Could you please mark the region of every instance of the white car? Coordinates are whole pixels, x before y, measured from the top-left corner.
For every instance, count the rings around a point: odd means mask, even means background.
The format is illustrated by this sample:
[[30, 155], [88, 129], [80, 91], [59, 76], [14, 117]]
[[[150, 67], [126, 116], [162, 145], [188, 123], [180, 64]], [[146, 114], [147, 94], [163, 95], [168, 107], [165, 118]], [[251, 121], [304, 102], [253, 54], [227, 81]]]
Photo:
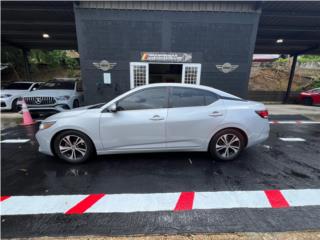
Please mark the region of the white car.
[[39, 145], [39, 151], [49, 155], [55, 155], [64, 160], [73, 163], [78, 163], [89, 159], [95, 152], [99, 155], [104, 154], [148, 152], [183, 151], [208, 151], [217, 159], [226, 161], [236, 159], [243, 149], [262, 142], [268, 138], [269, 132], [268, 112], [262, 103], [247, 101], [210, 87], [181, 84], [167, 83], [163, 84], [151, 84], [136, 88], [124, 94], [105, 104], [100, 104], [79, 108], [71, 111], [59, 113], [44, 120], [41, 124], [36, 136]]
[[51, 112], [55, 113], [79, 107], [83, 100], [83, 92], [81, 82], [74, 79], [54, 79], [42, 84], [37, 90], [24, 95], [24, 99], [28, 107], [31, 112]]
[[20, 107], [19, 108], [18, 99], [20, 98], [25, 94], [35, 90], [39, 87], [40, 83], [32, 82], [27, 82], [23, 81], [25, 82], [15, 82], [10, 84], [3, 89], [1, 89], [1, 94], [0, 98], [1, 102], [1, 110], [7, 110], [18, 111]]

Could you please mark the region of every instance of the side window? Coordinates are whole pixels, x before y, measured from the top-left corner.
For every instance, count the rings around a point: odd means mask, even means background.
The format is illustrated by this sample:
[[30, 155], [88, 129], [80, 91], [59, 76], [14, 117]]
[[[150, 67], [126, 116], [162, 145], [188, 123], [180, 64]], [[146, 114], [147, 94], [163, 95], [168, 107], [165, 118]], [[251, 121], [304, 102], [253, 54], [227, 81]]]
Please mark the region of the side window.
[[79, 81], [75, 83], [77, 84], [76, 87], [76, 91], [78, 92], [82, 92], [83, 90], [82, 81]]
[[163, 87], [156, 87], [158, 88], [153, 88], [142, 90], [138, 92], [128, 96], [122, 99], [117, 102], [117, 107], [119, 111], [128, 110], [135, 110], [150, 109], [167, 108], [167, 104], [168, 94], [167, 88]]
[[182, 107], [203, 106], [209, 105], [214, 102], [218, 100], [218, 99], [217, 95], [209, 91], [198, 89], [189, 88], [177, 87], [173, 87], [171, 93], [170, 102], [170, 106], [173, 108]]

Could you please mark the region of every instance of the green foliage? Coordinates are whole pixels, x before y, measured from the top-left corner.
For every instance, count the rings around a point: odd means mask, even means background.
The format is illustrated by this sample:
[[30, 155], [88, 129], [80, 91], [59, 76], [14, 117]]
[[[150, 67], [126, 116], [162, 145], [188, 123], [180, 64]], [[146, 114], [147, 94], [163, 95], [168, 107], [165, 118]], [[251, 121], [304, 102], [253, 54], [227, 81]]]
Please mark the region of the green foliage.
[[79, 68], [79, 64], [77, 60], [73, 58], [68, 57], [66, 53], [66, 51], [60, 50], [47, 51], [39, 50], [31, 50], [30, 52], [29, 59], [30, 63], [37, 64], [35, 65], [43, 64], [48, 65], [48, 66], [53, 68], [61, 66], [66, 67], [73, 70], [77, 68]]
[[[302, 55], [298, 57], [298, 62], [302, 63], [311, 62], [320, 62], [320, 55]], [[276, 62], [283, 63], [288, 62], [289, 58], [280, 58], [276, 60]]]
[[[63, 50], [55, 50], [51, 51], [35, 49], [32, 49], [29, 53], [28, 57], [31, 75], [37, 75], [46, 72], [55, 71], [61, 69], [62, 71], [67, 70], [68, 77], [76, 77], [79, 73], [79, 60], [71, 57], [67, 56], [67, 51]], [[25, 70], [25, 66], [23, 54], [22, 50], [12, 47], [3, 47], [1, 53], [1, 63], [10, 63], [13, 70], [16, 74], [16, 79], [24, 79], [26, 74]]]
[[314, 81], [313, 82], [310, 88], [312, 89], [313, 88], [320, 88], [320, 79]]
[[278, 58], [275, 62], [283, 63], [287, 63], [288, 62], [288, 58]]
[[3, 47], [1, 50], [1, 62], [3, 63], [7, 63], [11, 64], [11, 67], [17, 72], [20, 77], [25, 75], [24, 63], [23, 54], [22, 50], [16, 48], [10, 47]]
[[320, 62], [320, 55], [302, 55], [298, 57], [298, 61], [303, 63], [308, 62]]

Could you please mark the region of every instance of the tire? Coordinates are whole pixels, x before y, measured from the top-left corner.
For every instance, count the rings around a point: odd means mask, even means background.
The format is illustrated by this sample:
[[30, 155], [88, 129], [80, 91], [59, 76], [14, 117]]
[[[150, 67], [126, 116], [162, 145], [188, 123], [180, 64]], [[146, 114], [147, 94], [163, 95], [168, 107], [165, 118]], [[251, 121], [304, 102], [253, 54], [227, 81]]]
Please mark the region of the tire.
[[[72, 130], [68, 130], [59, 134], [55, 137], [53, 141], [54, 153], [62, 160], [66, 161], [70, 163], [81, 163], [87, 161], [93, 155], [94, 151], [94, 147], [92, 142], [90, 138], [86, 135], [80, 132]], [[76, 145], [76, 141], [78, 144]]]
[[77, 99], [73, 101], [73, 108], [78, 108], [80, 105], [78, 100]]
[[313, 99], [309, 97], [303, 99], [303, 104], [305, 105], [312, 106], [313, 104]]
[[[235, 129], [226, 129], [217, 133], [212, 139], [209, 146], [209, 151], [212, 157], [213, 157], [218, 161], [231, 161], [236, 159], [240, 154], [243, 150], [245, 145], [245, 136], [239, 131]], [[225, 147], [225, 146], [229, 146], [230, 147]]]
[[21, 110], [21, 106], [20, 106], [17, 104], [18, 100], [19, 99], [15, 99], [12, 103], [12, 107], [11, 108], [12, 112], [19, 112]]

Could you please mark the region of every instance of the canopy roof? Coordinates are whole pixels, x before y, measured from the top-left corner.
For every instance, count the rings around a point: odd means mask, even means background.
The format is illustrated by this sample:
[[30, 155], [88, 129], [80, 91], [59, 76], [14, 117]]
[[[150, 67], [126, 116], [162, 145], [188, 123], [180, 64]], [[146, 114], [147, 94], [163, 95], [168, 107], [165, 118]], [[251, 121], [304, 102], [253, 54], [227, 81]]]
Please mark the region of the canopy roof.
[[[28, 49], [34, 48], [49, 49], [77, 49], [77, 45], [75, 21], [73, 6], [74, 2], [52, 1], [22, 2], [2, 2], [1, 5], [2, 23], [1, 21], [2, 33], [2, 45], [6, 44]], [[261, 9], [261, 16], [259, 24], [255, 49], [255, 53], [268, 54], [320, 54], [320, 2], [311, 1], [309, 2], [267, 1], [269, 2], [249, 2]], [[50, 38], [42, 38], [44, 33], [49, 34]], [[277, 43], [277, 40], [281, 42], [281, 38], [283, 43]]]

